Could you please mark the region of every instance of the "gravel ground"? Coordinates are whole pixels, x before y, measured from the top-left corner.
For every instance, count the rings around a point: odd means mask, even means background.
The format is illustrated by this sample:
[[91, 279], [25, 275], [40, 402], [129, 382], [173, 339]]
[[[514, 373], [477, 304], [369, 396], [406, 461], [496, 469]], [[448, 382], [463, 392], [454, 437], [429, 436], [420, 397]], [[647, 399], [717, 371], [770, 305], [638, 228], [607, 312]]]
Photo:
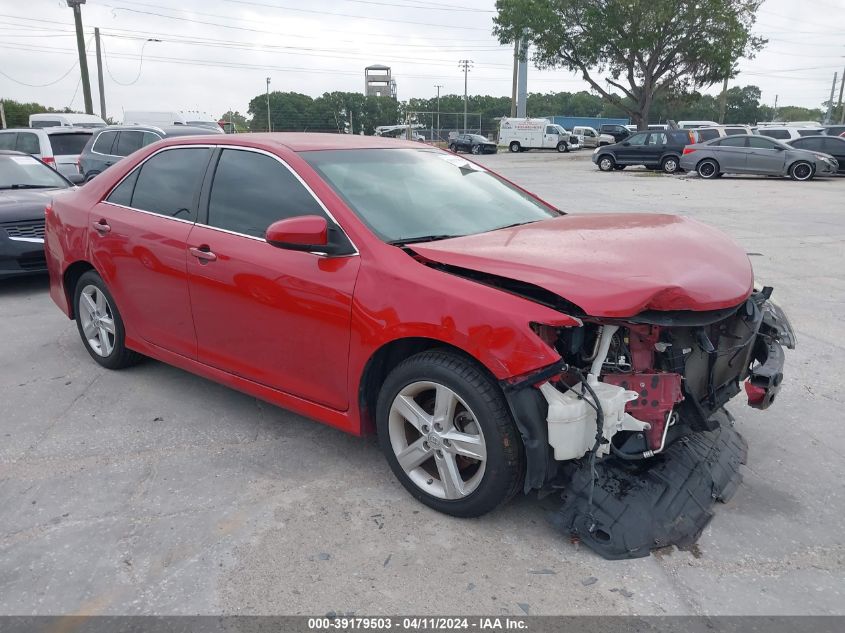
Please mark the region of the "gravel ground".
[[481, 520], [460, 520], [440, 515], [416, 503], [395, 481], [372, 439], [354, 438], [152, 360], [120, 373], [102, 370], [86, 355], [74, 326], [50, 302], [45, 278], [0, 282], [0, 404], [0, 613], [5, 614], [279, 614], [659, 614], [845, 614], [843, 542], [845, 435], [840, 431], [845, 352], [843, 250], [845, 243], [845, 178], [802, 183], [764, 178], [725, 178], [712, 182], [633, 169], [607, 174], [598, 172], [586, 151], [572, 154], [538, 153], [481, 157], [481, 161], [565, 209], [576, 213], [658, 211], [684, 214], [722, 228], [750, 253], [759, 279], [771, 285], [796, 327], [800, 348], [788, 353], [786, 382], [778, 403], [766, 413], [748, 409], [739, 398], [730, 407], [751, 448], [743, 484], [731, 503], [721, 507], [697, 546], [689, 551], [666, 550], [643, 560], [608, 562], [557, 533], [545, 519], [549, 503], [523, 497]]

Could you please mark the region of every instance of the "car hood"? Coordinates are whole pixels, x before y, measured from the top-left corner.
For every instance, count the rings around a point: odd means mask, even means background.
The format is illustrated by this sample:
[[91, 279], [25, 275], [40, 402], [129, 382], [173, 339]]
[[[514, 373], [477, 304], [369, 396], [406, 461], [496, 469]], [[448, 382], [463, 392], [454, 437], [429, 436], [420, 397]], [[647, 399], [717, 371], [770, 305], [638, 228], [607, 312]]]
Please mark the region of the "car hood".
[[44, 218], [44, 209], [50, 201], [57, 193], [67, 191], [63, 189], [31, 189], [9, 190], [0, 190], [0, 222], [15, 220]]
[[679, 310], [702, 311], [722, 309], [738, 305], [748, 297], [753, 287], [753, 272], [747, 255], [738, 245], [720, 231], [693, 220], [677, 216], [652, 214], [565, 215], [567, 216], [480, 234], [414, 245], [412, 250], [429, 261], [518, 281], [540, 287], [580, 307], [586, 315], [609, 317], [630, 317], [646, 310], [673, 311]]

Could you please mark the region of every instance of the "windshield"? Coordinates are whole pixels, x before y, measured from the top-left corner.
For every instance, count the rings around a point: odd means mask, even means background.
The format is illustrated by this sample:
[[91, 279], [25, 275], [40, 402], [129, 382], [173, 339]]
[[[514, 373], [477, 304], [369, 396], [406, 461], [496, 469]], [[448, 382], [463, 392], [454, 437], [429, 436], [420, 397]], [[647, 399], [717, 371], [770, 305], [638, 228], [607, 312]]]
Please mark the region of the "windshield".
[[56, 188], [65, 188], [69, 186], [68, 182], [54, 170], [31, 156], [0, 155], [0, 189]]
[[68, 155], [79, 155], [93, 134], [90, 132], [75, 132], [64, 134], [50, 134], [50, 141], [53, 152], [55, 156]]
[[370, 228], [383, 240], [392, 243], [423, 241], [481, 233], [509, 226], [551, 218], [560, 214], [477, 165], [457, 156], [436, 150], [417, 149], [363, 149], [302, 152], [303, 158], [314, 167]]

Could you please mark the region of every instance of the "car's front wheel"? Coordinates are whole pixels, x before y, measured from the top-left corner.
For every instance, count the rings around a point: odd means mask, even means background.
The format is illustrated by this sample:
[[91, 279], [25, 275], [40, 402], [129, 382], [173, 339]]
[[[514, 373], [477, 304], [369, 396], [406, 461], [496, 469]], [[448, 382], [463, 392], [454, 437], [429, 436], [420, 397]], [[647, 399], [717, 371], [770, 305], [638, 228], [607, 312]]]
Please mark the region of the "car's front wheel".
[[119, 369], [132, 365], [142, 358], [138, 353], [128, 349], [125, 345], [125, 331], [122, 319], [112, 296], [99, 274], [92, 270], [85, 273], [81, 276], [75, 288], [74, 297], [75, 314], [78, 330], [87, 351], [98, 364], [109, 369]]
[[497, 383], [471, 360], [448, 351], [431, 351], [418, 354], [403, 361], [388, 376], [381, 389], [377, 406], [377, 425], [380, 445], [394, 474], [413, 496], [429, 507], [453, 516], [474, 517], [487, 513], [509, 499], [520, 489], [523, 475], [523, 455], [521, 442], [503, 395]]
[[480, 145], [473, 145], [471, 150], [471, 154], [478, 155], [482, 153], [482, 149]]
[[712, 159], [704, 159], [698, 163], [696, 170], [699, 176], [704, 179], [710, 179], [717, 178], [720, 172], [718, 163]]
[[606, 172], [614, 170], [615, 166], [615, 161], [612, 156], [608, 154], [604, 154], [598, 158], [597, 164], [600, 170]]
[[557, 144], [556, 148], [558, 152], [563, 153], [569, 152], [569, 146], [566, 142], [562, 141]]
[[813, 179], [814, 173], [813, 167], [808, 161], [799, 161], [792, 164], [789, 169], [789, 175], [791, 179], [798, 181], [805, 181]]

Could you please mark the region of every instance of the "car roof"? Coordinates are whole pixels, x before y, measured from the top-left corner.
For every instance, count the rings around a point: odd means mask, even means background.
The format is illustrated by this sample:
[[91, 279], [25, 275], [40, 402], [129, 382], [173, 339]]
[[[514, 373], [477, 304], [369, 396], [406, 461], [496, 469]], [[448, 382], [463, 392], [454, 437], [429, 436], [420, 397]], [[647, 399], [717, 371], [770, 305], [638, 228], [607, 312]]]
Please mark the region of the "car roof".
[[30, 156], [30, 155], [23, 152], [12, 150], [0, 150], [0, 155], [24, 156]]
[[208, 128], [182, 125], [168, 126], [157, 126], [150, 124], [122, 124], [109, 126], [96, 129], [100, 132], [107, 131], [146, 131], [159, 133], [163, 133], [168, 136], [204, 135], [208, 135]]
[[359, 149], [388, 149], [407, 148], [420, 149], [422, 144], [417, 141], [410, 141], [377, 136], [363, 136], [348, 134], [283, 132], [279, 133], [206, 134], [199, 136], [191, 136], [188, 141], [184, 136], [164, 139], [163, 143], [170, 145], [201, 142], [216, 145], [238, 145], [268, 149], [283, 147], [296, 152], [330, 150]]

